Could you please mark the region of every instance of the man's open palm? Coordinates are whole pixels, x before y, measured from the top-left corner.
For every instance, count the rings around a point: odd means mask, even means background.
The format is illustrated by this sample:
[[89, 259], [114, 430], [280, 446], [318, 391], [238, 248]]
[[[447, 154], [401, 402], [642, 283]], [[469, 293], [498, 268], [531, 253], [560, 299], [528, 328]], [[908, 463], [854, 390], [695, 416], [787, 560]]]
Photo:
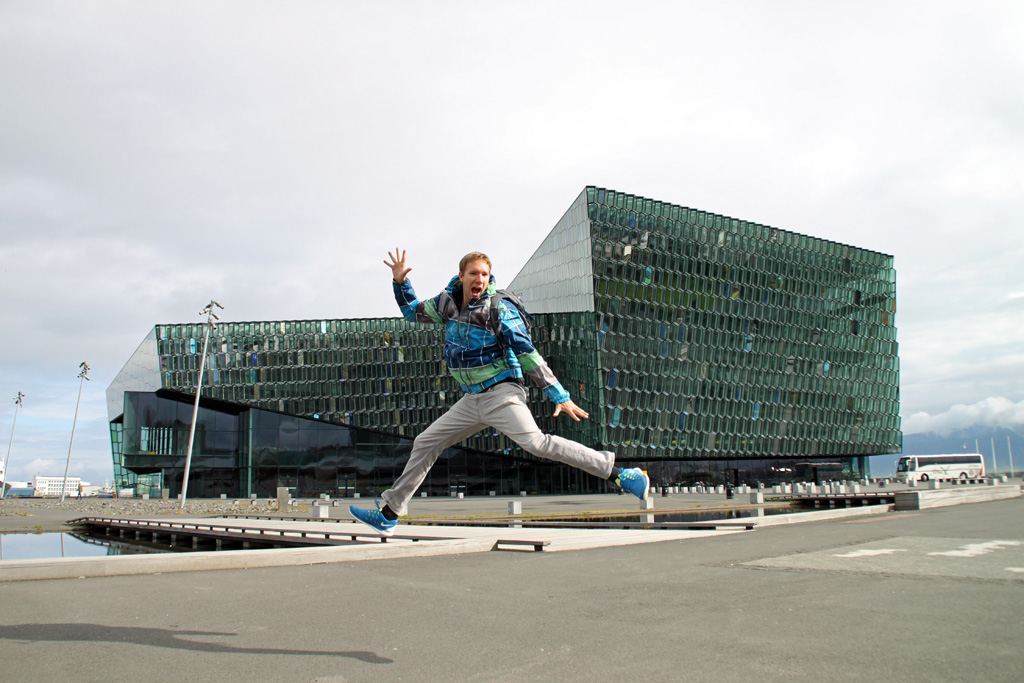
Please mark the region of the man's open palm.
[[394, 253], [388, 252], [391, 262], [385, 260], [384, 262], [392, 271], [394, 280], [399, 283], [404, 282], [408, 274], [413, 269], [406, 266], [406, 254], [405, 250], [399, 250], [397, 247]]

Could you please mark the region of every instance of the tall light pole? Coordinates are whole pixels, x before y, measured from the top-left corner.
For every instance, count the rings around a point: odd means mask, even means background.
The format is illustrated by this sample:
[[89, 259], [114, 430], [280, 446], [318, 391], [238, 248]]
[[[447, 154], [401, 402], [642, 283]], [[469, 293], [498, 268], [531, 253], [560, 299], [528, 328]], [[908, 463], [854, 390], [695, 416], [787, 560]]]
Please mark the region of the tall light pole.
[[80, 364], [80, 372], [78, 376], [80, 379], [80, 385], [74, 418], [72, 430], [62, 488], [62, 493], [60, 501], [62, 504], [66, 498], [68, 472], [77, 418], [84, 381], [89, 380], [87, 374], [90, 368], [85, 361]]
[[1012, 454], [1012, 447], [1010, 437], [1011, 436], [1007, 435], [1007, 441], [1009, 458], [1010, 468], [1010, 478], [1012, 479], [1014, 476], [1014, 468]]
[[211, 301], [199, 314], [207, 316], [202, 353], [201, 362], [197, 379], [195, 400], [187, 449], [181, 496], [181, 509], [184, 510], [186, 501], [188, 481], [198, 415], [199, 403], [210, 332], [216, 325], [215, 320], [219, 320], [219, 316], [214, 311], [214, 307], [221, 309], [225, 308], [215, 300]]
[[0, 484], [0, 499], [5, 498], [6, 490], [10, 488], [9, 483], [10, 478], [9, 471], [9, 461], [15, 426], [17, 417], [18, 409], [22, 404], [24, 394], [19, 391], [14, 400], [16, 405], [14, 416], [14, 421], [12, 425], [12, 430], [7, 453], [3, 469], [4, 480]]

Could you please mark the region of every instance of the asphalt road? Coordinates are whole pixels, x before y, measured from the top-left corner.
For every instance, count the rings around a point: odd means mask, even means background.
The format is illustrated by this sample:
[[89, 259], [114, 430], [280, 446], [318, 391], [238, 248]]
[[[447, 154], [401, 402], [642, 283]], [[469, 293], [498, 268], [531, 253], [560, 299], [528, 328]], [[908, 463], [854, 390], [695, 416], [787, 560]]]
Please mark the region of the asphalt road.
[[0, 654], [5, 680], [290, 681], [837, 681], [860, 680], [943, 681], [1021, 681], [1024, 672], [1024, 497], [1011, 500], [868, 517], [769, 527], [752, 532], [703, 539], [559, 553], [500, 552], [308, 566], [0, 584]]

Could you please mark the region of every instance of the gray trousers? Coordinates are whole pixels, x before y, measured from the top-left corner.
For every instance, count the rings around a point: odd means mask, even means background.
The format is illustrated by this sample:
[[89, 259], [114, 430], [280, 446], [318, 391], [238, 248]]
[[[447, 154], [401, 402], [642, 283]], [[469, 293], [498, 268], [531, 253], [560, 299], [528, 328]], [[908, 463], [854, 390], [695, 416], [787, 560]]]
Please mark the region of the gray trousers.
[[504, 434], [527, 452], [539, 457], [571, 465], [597, 477], [608, 478], [614, 466], [615, 456], [611, 452], [597, 451], [565, 438], [541, 433], [527, 404], [525, 388], [513, 383], [502, 383], [482, 393], [464, 395], [455, 405], [415, 438], [410, 457], [401, 475], [391, 488], [381, 494], [382, 499], [397, 515], [406, 515], [408, 504], [443, 450], [463, 440], [489, 426]]

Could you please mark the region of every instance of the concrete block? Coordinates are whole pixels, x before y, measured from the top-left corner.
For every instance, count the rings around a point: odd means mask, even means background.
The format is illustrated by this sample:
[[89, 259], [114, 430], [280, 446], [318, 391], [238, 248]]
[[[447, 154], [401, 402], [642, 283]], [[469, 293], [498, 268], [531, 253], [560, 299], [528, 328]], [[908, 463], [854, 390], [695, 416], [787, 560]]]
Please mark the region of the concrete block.
[[464, 492], [460, 492], [457, 494], [457, 498], [461, 500], [462, 499], [464, 499]]
[[654, 499], [650, 497], [646, 500], [640, 500], [640, 508], [644, 510], [649, 510], [654, 509]]
[[929, 482], [929, 488], [932, 490], [937, 490], [941, 488], [941, 484], [938, 480], [934, 480]]
[[527, 496], [527, 492], [525, 491], [520, 491], [520, 495], [521, 497], [525, 497]]
[[496, 492], [494, 491], [489, 491], [489, 495], [492, 497], [496, 496]]
[[314, 504], [313, 508], [315, 514], [314, 516], [321, 519], [325, 519], [329, 517], [330, 506]]
[[909, 480], [907, 483], [908, 486], [913, 488], [917, 486], [917, 480]]
[[715, 487], [715, 493], [720, 494], [724, 494], [724, 486], [719, 485]]
[[283, 510], [287, 508], [289, 500], [289, 489], [286, 487], [277, 487], [276, 492], [278, 502], [278, 506], [279, 510]]
[[428, 497], [428, 493], [424, 491], [420, 493], [421, 498], [426, 498]]
[[357, 492], [353, 494], [353, 498], [358, 499], [361, 497], [361, 494]]
[[852, 493], [857, 494], [861, 493], [861, 484], [853, 484], [852, 487]]
[[148, 500], [149, 498], [149, 494], [147, 493], [142, 494], [142, 500]]
[[984, 502], [1009, 498], [1020, 497], [1022, 493], [1019, 486], [1006, 485], [1002, 486], [994, 486], [977, 488], [973, 487], [964, 487], [935, 490], [905, 491], [895, 493], [895, 510], [916, 510], [934, 507], [939, 507], [978, 502]]
[[763, 492], [757, 491], [759, 492], [750, 493], [750, 503], [755, 504], [759, 504], [764, 503], [764, 496]]
[[257, 494], [250, 494], [249, 499], [255, 501], [257, 498]]
[[165, 489], [161, 489], [161, 496], [162, 500], [169, 500], [169, 489], [163, 488]]
[[222, 500], [226, 500], [227, 497], [225, 492], [220, 494], [220, 499]]
[[517, 515], [522, 514], [522, 505], [521, 501], [508, 501], [508, 514], [513, 515]]
[[772, 492], [776, 494], [781, 494], [782, 492], [782, 487], [777, 485], [776, 485], [772, 487]]

